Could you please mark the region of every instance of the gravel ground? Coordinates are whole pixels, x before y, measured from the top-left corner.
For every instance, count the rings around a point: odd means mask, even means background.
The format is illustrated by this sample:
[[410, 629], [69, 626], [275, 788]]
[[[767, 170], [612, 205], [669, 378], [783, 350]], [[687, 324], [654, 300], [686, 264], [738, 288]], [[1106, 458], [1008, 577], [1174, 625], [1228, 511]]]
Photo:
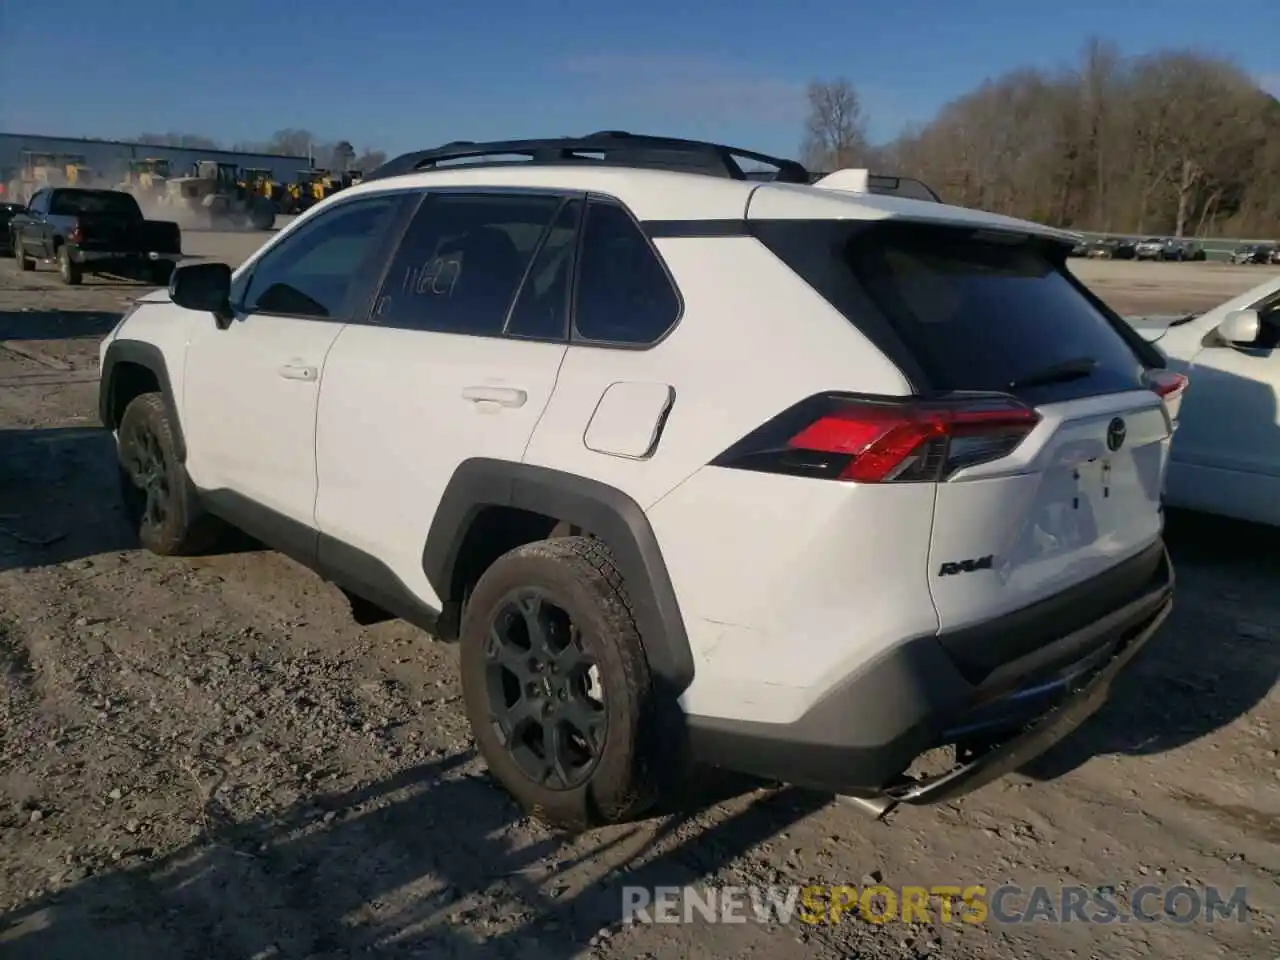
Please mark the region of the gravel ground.
[[[632, 825], [565, 838], [520, 815], [475, 760], [458, 702], [455, 654], [403, 624], [354, 627], [337, 592], [282, 556], [252, 548], [196, 560], [165, 560], [137, 551], [116, 507], [111, 441], [96, 425], [96, 343], [140, 287], [103, 280], [63, 289], [52, 271], [21, 275], [0, 261], [0, 952], [7, 960], [356, 957], [798, 958], [1275, 957], [1280, 868], [1280, 594], [1280, 538], [1262, 531], [1176, 516], [1169, 532], [1180, 579], [1176, 611], [1102, 714], [1033, 768], [950, 805], [897, 811], [881, 823], [824, 796], [708, 775], [686, 808]], [[1247, 922], [1004, 926], [994, 923], [873, 924], [848, 913], [840, 924], [621, 924], [623, 885], [870, 884], [890, 885], [1079, 884], [1125, 896], [1143, 883], [1248, 886]], [[1080, 275], [1126, 313], [1204, 308], [1262, 279], [1264, 268], [1080, 262]], [[239, 259], [261, 236], [189, 234], [190, 254]]]
[[1265, 266], [1234, 265], [1216, 262], [1180, 264], [1176, 263], [1072, 259], [1072, 270], [1100, 296], [1125, 315], [1166, 313], [1207, 310], [1279, 273], [1280, 268]]

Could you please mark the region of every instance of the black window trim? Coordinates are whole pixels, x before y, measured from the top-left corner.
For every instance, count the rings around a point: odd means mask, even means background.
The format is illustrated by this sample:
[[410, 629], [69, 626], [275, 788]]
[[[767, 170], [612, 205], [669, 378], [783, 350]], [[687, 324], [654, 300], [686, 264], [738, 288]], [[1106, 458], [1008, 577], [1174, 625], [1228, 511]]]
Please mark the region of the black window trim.
[[[460, 184], [443, 186], [400, 188], [366, 192], [342, 200], [325, 209], [320, 217], [363, 200], [389, 196], [403, 196], [402, 205], [393, 211], [382, 240], [369, 255], [378, 257], [378, 268], [369, 270], [362, 281], [357, 282], [339, 314], [329, 317], [246, 310], [241, 300], [232, 304], [239, 319], [255, 315], [338, 323], [347, 323], [415, 333], [442, 334], [446, 331], [426, 330], [404, 324], [375, 322], [371, 314], [402, 240], [414, 218], [429, 195], [545, 195], [562, 199], [538, 242], [505, 314], [502, 329], [496, 333], [448, 333], [452, 335], [533, 343], [554, 343], [597, 349], [644, 351], [660, 346], [682, 324], [686, 311], [686, 301], [667, 263], [653, 241], [652, 222], [641, 222], [624, 202], [613, 195], [558, 187]], [[660, 266], [677, 301], [675, 318], [658, 338], [642, 343], [592, 339], [577, 334], [576, 315], [586, 217], [592, 202], [615, 206], [632, 222]], [[565, 203], [574, 200], [581, 202], [567, 305], [567, 334], [559, 339], [508, 333], [509, 323], [534, 263]], [[292, 231], [260, 250], [235, 278], [236, 285], [243, 284], [241, 298], [264, 256], [291, 239]]]
[[369, 200], [391, 197], [393, 201], [387, 225], [382, 237], [376, 240], [365, 261], [357, 269], [343, 304], [337, 314], [323, 317], [307, 314], [247, 309], [243, 301], [256, 271], [266, 256], [293, 240], [298, 230], [291, 230], [277, 241], [262, 248], [246, 266], [246, 270], [235, 277], [232, 284], [242, 285], [238, 292], [233, 292], [232, 308], [239, 322], [254, 316], [270, 317], [342, 324], [356, 322], [376, 294], [378, 286], [369, 291], [369, 274], [365, 268], [378, 262], [374, 257], [384, 257], [388, 248], [394, 250], [407, 223], [406, 208], [410, 206], [417, 209], [410, 191], [393, 189], [364, 193], [343, 199], [310, 218], [317, 221], [345, 208]]
[[[579, 196], [568, 196], [564, 197], [543, 232], [533, 250], [512, 300], [508, 307], [499, 336], [518, 341], [568, 344], [573, 326], [577, 284], [577, 266], [581, 251], [583, 225], [588, 204], [586, 194]], [[571, 271], [566, 291], [566, 301], [564, 305], [564, 321], [559, 338], [551, 338], [520, 334], [510, 332], [510, 325], [535, 265], [549, 239], [557, 221], [566, 207], [575, 201], [579, 204], [577, 215], [573, 229], [573, 251], [570, 265]]]
[[[573, 286], [573, 306], [570, 319], [570, 345], [587, 348], [598, 348], [631, 351], [645, 351], [653, 349], [665, 342], [681, 324], [686, 312], [686, 302], [670, 268], [653, 241], [649, 231], [624, 202], [613, 196], [593, 191], [588, 194], [580, 222], [578, 248], [575, 252], [575, 268]], [[659, 265], [676, 299], [677, 307], [675, 317], [660, 336], [652, 340], [641, 343], [586, 338], [579, 334], [577, 324], [577, 294], [579, 289], [581, 270], [581, 253], [584, 240], [587, 218], [592, 203], [612, 206], [620, 210], [631, 222]]]
[[1280, 289], [1276, 289], [1263, 296], [1246, 308], [1262, 313], [1274, 308], [1280, 311]]
[[[568, 345], [568, 335], [560, 339], [513, 335], [506, 332], [513, 310], [521, 295], [530, 270], [564, 204], [572, 200], [579, 200], [583, 207], [578, 219], [575, 255], [575, 276], [571, 280], [571, 288], [576, 289], [576, 266], [587, 197], [587, 192], [556, 187], [481, 185], [458, 185], [419, 187], [401, 191], [415, 196], [412, 208], [395, 230], [395, 242], [388, 250], [365, 303], [360, 306], [352, 323], [389, 330], [400, 330], [408, 333], [472, 337], [483, 339], [504, 339], [518, 342]], [[418, 211], [430, 195], [451, 196], [496, 195], [501, 196], [547, 196], [561, 200], [534, 248], [529, 261], [504, 315], [502, 327], [497, 333], [438, 331], [400, 323], [386, 323], [374, 321], [372, 312], [401, 243]]]

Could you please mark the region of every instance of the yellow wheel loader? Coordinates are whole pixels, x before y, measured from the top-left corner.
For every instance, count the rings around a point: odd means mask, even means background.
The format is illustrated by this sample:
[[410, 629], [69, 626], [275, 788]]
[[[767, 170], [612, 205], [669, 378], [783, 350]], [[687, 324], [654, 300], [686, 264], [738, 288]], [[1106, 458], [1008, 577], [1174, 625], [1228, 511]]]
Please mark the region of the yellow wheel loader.
[[165, 186], [164, 204], [213, 228], [230, 228], [268, 230], [275, 224], [276, 206], [273, 201], [242, 186], [243, 175], [236, 164], [202, 160], [195, 163], [187, 176], [168, 180]]
[[145, 201], [152, 202], [159, 201], [165, 193], [165, 185], [171, 174], [170, 162], [166, 159], [158, 158], [145, 158], [129, 161], [125, 179], [115, 188], [132, 194], [141, 202]]
[[300, 212], [327, 198], [335, 192], [332, 185], [330, 171], [320, 168], [313, 168], [298, 171], [296, 212]]
[[271, 170], [264, 168], [244, 168], [241, 186], [251, 193], [261, 196], [275, 203], [278, 207], [282, 207], [285, 190], [284, 185], [275, 182]]
[[85, 163], [85, 158], [79, 155], [28, 151], [22, 154], [22, 163], [12, 192], [20, 195], [22, 202], [27, 202], [37, 190], [47, 186], [65, 186], [70, 185], [69, 177], [73, 175], [72, 168], [79, 169]]

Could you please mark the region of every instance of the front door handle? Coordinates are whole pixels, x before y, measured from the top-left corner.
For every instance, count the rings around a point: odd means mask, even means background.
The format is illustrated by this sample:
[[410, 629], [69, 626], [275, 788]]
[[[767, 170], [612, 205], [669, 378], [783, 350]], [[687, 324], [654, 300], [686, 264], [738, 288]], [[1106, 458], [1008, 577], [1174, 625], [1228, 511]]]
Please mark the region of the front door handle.
[[286, 379], [309, 381], [315, 381], [318, 377], [318, 372], [317, 367], [299, 364], [284, 364], [279, 369], [280, 376]]
[[505, 407], [517, 408], [523, 406], [527, 402], [528, 396], [526, 391], [514, 388], [507, 388], [491, 386], [471, 386], [463, 389], [462, 394], [463, 398], [478, 404], [494, 404]]

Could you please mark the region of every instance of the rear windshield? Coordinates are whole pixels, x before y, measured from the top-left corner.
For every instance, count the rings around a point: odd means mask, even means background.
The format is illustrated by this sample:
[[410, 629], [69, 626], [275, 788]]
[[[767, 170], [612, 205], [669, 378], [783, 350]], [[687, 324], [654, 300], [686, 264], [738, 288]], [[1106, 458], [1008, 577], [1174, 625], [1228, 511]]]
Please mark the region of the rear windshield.
[[[921, 388], [939, 391], [1035, 392], [1037, 402], [1138, 388], [1143, 362], [1103, 313], [1081, 292], [1047, 250], [1027, 242], [1012, 243], [966, 229], [895, 223], [872, 225], [820, 221], [760, 221], [757, 236], [903, 368]], [[1024, 390], [1018, 385], [1063, 363], [1077, 372], [1059, 381]]]
[[59, 190], [53, 195], [50, 213], [58, 215], [83, 215], [100, 214], [125, 218], [140, 218], [140, 210], [134, 198], [122, 192], [109, 191]]

